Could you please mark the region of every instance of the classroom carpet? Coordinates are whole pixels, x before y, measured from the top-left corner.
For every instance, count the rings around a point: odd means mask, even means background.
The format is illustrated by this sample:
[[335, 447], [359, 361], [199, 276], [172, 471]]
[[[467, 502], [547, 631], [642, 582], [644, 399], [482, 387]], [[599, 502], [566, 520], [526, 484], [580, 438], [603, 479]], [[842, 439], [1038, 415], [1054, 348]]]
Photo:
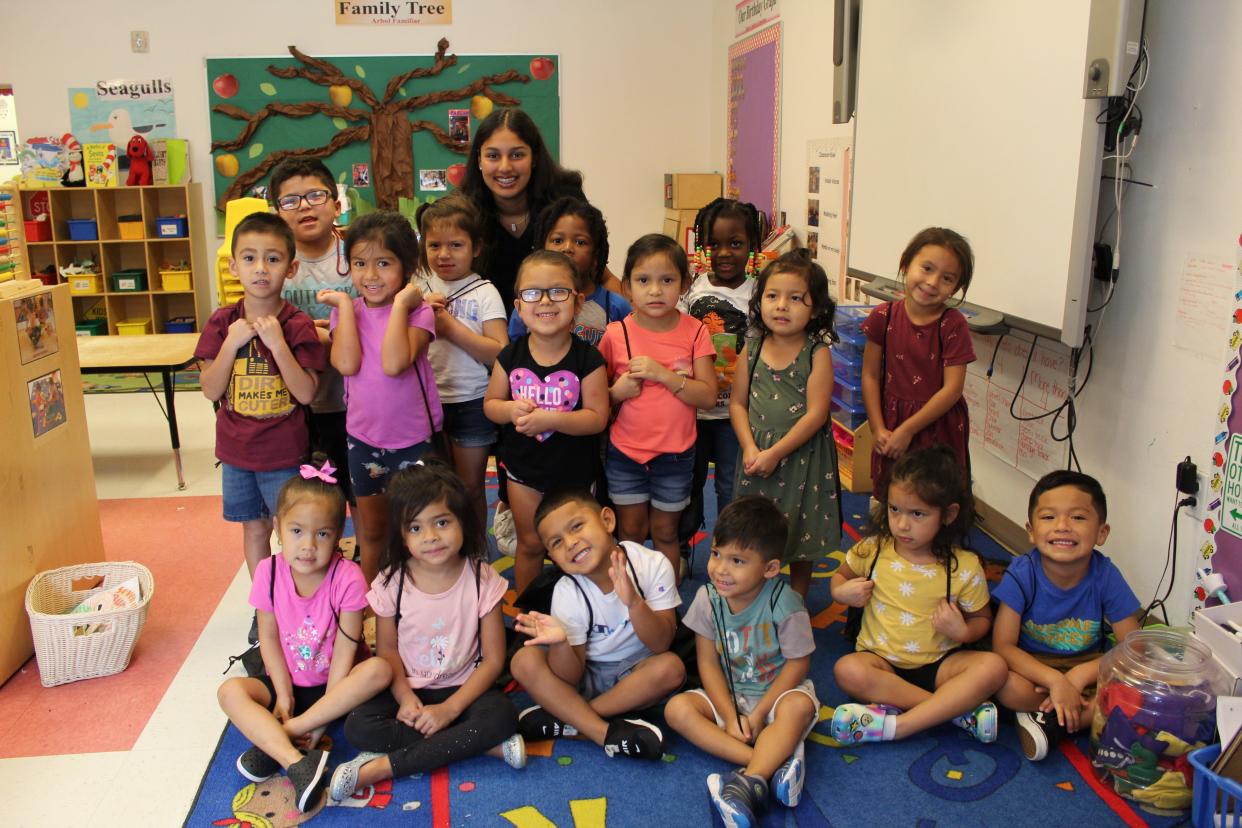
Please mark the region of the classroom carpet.
[[241, 527], [222, 521], [220, 496], [198, 497], [100, 500], [99, 507], [105, 554], [107, 561], [138, 561], [151, 570], [156, 589], [128, 668], [119, 674], [45, 688], [41, 684], [36, 660], [32, 658], [0, 688], [0, 759], [127, 750], [131, 749], [206, 625], [237, 570], [241, 554]]
[[[132, 393], [154, 391], [163, 394], [162, 376], [158, 373], [147, 374], [141, 373], [98, 373], [82, 375], [83, 392], [88, 394], [107, 393]], [[192, 369], [173, 373], [175, 391], [191, 391], [196, 392], [201, 390], [198, 370]]]
[[[846, 700], [832, 678], [832, 663], [850, 649], [841, 634], [844, 609], [829, 600], [828, 579], [845, 555], [838, 550], [817, 569], [808, 602], [817, 648], [810, 671], [821, 703], [820, 720], [807, 742], [807, 786], [798, 808], [790, 810], [773, 803], [760, 825], [817, 828], [886, 824], [924, 828], [939, 826], [1173, 826], [1184, 816], [1143, 812], [1094, 780], [1085, 738], [1067, 743], [1040, 764], [1023, 758], [1011, 720], [1002, 722], [999, 741], [985, 746], [950, 724], [904, 742], [846, 746], [828, 736], [833, 705]], [[490, 826], [595, 828], [660, 823], [672, 825], [720, 825], [705, 790], [706, 775], [730, 770], [725, 762], [706, 755], [665, 727], [666, 753], [661, 762], [610, 759], [593, 743], [569, 739], [528, 744], [528, 767], [515, 771], [497, 759], [481, 757], [424, 775], [385, 782], [363, 790], [342, 804], [323, 802], [307, 815], [292, 807], [292, 787], [282, 775], [256, 785], [238, 775], [234, 762], [250, 745], [232, 725], [226, 726], [185, 825], [290, 826], [313, 820], [316, 825]], [[990, 580], [996, 580], [1010, 555], [990, 538], [977, 531], [974, 545], [991, 561]], [[846, 494], [844, 511], [849, 524], [846, 548], [858, 537], [867, 497]], [[681, 587], [685, 607], [705, 580], [706, 540], [699, 542], [692, 575]], [[329, 730], [334, 764], [356, 755], [338, 724]], [[502, 556], [493, 565], [506, 576], [513, 561]], [[519, 691], [513, 698], [519, 709], [531, 702]]]

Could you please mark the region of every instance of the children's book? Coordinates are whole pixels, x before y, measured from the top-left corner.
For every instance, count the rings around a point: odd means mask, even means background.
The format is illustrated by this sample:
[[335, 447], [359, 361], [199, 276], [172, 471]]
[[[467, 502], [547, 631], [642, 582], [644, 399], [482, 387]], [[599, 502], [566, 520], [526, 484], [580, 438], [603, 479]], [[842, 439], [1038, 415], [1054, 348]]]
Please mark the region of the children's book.
[[182, 184], [189, 180], [188, 140], [184, 139], [158, 139], [151, 142], [153, 155], [152, 164], [153, 184]]
[[91, 188], [106, 188], [118, 186], [116, 159], [117, 153], [115, 145], [111, 143], [90, 143], [83, 146], [84, 163], [86, 168], [86, 185]]

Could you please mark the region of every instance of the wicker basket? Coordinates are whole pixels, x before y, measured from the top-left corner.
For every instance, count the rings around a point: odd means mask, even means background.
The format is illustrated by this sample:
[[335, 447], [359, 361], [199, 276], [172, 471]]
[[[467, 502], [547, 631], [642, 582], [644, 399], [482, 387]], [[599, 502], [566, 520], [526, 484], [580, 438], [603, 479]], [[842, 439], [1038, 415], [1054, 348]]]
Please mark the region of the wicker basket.
[[[154, 581], [150, 570], [136, 562], [107, 562], [70, 566], [47, 571], [35, 576], [26, 590], [25, 607], [30, 619], [32, 635], [42, 684], [47, 687], [80, 680], [115, 674], [127, 668], [138, 637], [146, 619], [148, 607], [154, 592]], [[114, 587], [135, 576], [139, 579], [141, 596], [136, 606], [125, 609], [69, 614], [72, 609], [96, 592]], [[103, 576], [103, 583], [93, 589], [73, 591], [74, 580]], [[107, 621], [107, 629], [84, 635], [75, 635], [74, 628]]]

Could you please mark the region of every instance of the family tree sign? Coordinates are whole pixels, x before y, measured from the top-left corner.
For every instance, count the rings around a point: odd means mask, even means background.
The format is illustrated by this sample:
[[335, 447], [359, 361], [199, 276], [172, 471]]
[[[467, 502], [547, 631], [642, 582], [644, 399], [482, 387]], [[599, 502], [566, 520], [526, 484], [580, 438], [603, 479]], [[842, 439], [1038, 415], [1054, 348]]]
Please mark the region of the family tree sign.
[[496, 106], [522, 106], [539, 126], [553, 156], [559, 156], [559, 96], [556, 58], [543, 56], [460, 56], [448, 53], [449, 40], [441, 39], [433, 56], [311, 57], [290, 45], [290, 58], [211, 58], [207, 60], [215, 189], [218, 208], [264, 182], [273, 167], [285, 158], [300, 155], [323, 159], [342, 179], [353, 164], [369, 164], [374, 203], [383, 209], [398, 209], [400, 200], [418, 198], [416, 169], [445, 170], [449, 183], [459, 184], [471, 141], [449, 132], [449, 109], [470, 111], [472, 120], [483, 119]]

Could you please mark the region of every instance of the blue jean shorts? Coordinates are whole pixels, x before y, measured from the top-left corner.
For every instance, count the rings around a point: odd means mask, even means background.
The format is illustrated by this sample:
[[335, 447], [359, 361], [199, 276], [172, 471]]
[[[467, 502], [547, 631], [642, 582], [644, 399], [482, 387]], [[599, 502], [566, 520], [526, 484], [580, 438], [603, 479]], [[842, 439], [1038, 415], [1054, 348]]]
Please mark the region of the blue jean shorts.
[[356, 497], [363, 497], [383, 494], [391, 474], [414, 464], [431, 449], [431, 441], [425, 441], [406, 448], [394, 449], [383, 449], [370, 446], [352, 435], [347, 434], [346, 439], [350, 480]]
[[497, 440], [497, 426], [485, 416], [483, 408], [483, 398], [455, 403], [442, 403], [444, 418], [444, 430], [454, 444], [466, 448], [493, 446]]
[[636, 462], [610, 443], [606, 450], [605, 467], [609, 497], [618, 506], [636, 505], [650, 501], [654, 508], [667, 512], [680, 512], [689, 504], [694, 467], [695, 450], [693, 446], [681, 453], [658, 454], [645, 464]]
[[221, 462], [223, 514], [225, 521], [240, 522], [269, 518], [276, 513], [276, 504], [280, 489], [289, 478], [298, 474], [298, 466], [269, 471], [252, 471]]

